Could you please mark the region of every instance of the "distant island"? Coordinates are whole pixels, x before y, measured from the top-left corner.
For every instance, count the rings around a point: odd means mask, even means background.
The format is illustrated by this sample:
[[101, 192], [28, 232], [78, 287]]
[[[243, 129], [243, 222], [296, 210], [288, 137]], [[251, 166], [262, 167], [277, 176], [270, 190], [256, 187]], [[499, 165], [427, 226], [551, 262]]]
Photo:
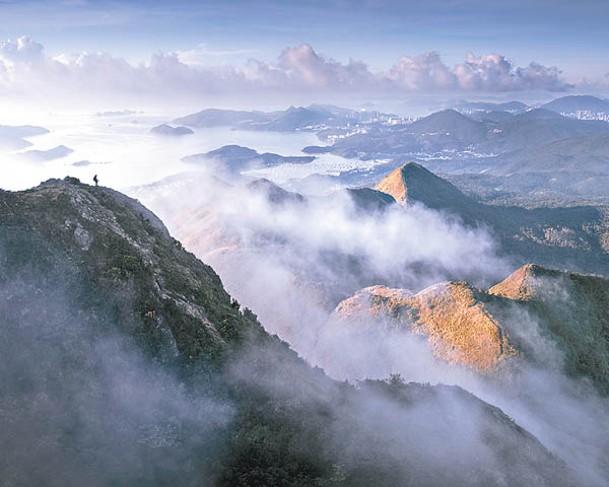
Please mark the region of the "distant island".
[[247, 147], [236, 145], [227, 145], [218, 149], [203, 153], [191, 155], [182, 158], [182, 161], [189, 163], [220, 163], [223, 169], [236, 172], [249, 169], [254, 169], [279, 165], [284, 164], [306, 164], [311, 162], [317, 158], [313, 156], [285, 156], [273, 153], [260, 153], [253, 149]]
[[374, 111], [359, 111], [328, 105], [318, 105], [314, 104], [306, 107], [297, 107], [291, 106], [286, 110], [270, 112], [225, 110], [219, 109], [206, 109], [199, 112], [175, 119], [173, 123], [192, 127], [205, 128], [227, 126], [242, 130], [287, 132], [300, 131], [306, 131], [317, 132], [324, 129], [349, 126], [364, 122], [373, 124], [381, 118], [385, 120], [402, 120], [395, 115], [381, 114]]
[[73, 152], [72, 149], [63, 145], [60, 145], [53, 148], [46, 150], [29, 150], [21, 153], [22, 156], [28, 159], [36, 161], [48, 161], [65, 157]]
[[25, 140], [26, 137], [41, 135], [48, 133], [48, 130], [42, 127], [28, 125], [16, 126], [0, 125], [0, 147], [6, 150], [18, 150], [23, 149], [32, 145], [29, 141]]
[[137, 113], [137, 112], [133, 110], [126, 109], [124, 110], [108, 111], [100, 112], [96, 113], [96, 116], [101, 117], [113, 117], [129, 115], [133, 115]]
[[150, 132], [157, 135], [172, 136], [180, 136], [192, 134], [195, 132], [187, 127], [181, 126], [173, 127], [167, 124], [162, 124], [151, 128]]

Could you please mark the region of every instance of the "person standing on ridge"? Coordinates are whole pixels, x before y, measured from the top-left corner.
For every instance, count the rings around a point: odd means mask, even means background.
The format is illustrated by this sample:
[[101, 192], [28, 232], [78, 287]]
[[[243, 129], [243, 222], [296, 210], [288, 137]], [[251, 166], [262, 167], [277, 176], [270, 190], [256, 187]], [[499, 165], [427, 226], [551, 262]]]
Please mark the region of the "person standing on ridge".
[[94, 183], [95, 181], [95, 186], [98, 186], [98, 181], [99, 181], [96, 173], [93, 178]]

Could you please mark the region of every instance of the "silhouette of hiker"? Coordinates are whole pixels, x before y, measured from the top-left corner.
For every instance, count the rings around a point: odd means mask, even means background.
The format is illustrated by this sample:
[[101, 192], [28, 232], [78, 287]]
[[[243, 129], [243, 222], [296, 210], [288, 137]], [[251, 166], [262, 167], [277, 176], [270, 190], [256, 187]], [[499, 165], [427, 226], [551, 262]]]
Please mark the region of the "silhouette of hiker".
[[96, 173], [93, 178], [93, 182], [94, 181], [96, 186], [98, 186], [98, 183], [99, 181]]

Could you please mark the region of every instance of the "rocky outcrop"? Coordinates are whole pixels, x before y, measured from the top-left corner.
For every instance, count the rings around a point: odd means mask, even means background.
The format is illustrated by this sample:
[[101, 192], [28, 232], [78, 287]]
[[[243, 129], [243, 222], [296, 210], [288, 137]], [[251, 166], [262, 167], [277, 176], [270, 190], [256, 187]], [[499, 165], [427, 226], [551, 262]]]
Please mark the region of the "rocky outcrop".
[[[425, 336], [435, 356], [445, 362], [464, 366], [484, 374], [491, 374], [518, 361], [527, 361], [545, 367], [560, 366], [571, 376], [588, 378], [602, 394], [609, 394], [609, 281], [598, 276], [553, 270], [535, 265], [525, 265], [503, 281], [486, 290], [478, 289], [465, 282], [444, 282], [429, 287], [417, 293], [380, 286], [367, 287], [339, 304], [334, 313], [341, 326], [358, 326], [377, 327], [380, 334], [385, 326], [402, 332]], [[544, 347], [555, 347], [560, 353], [559, 363], [548, 363]]]
[[464, 282], [444, 282], [427, 288], [416, 294], [402, 290], [378, 286], [366, 288], [339, 304], [334, 313], [348, 326], [353, 320], [359, 323], [370, 323], [371, 317], [391, 328], [425, 336], [435, 356], [448, 363], [462, 365], [483, 373], [491, 373], [501, 367], [511, 358], [518, 356], [518, 351], [511, 342], [503, 324], [493, 316], [490, 306], [484, 299], [484, 293]]

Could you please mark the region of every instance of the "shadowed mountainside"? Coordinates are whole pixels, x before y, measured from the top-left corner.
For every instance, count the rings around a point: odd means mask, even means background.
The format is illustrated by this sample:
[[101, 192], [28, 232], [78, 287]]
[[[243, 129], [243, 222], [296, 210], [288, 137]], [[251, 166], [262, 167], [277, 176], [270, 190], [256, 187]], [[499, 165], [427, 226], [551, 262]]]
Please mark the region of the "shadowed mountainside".
[[454, 215], [468, 225], [487, 227], [499, 242], [506, 253], [513, 256], [519, 265], [530, 262], [553, 267], [609, 275], [609, 256], [607, 252], [607, 236], [609, 232], [604, 216], [599, 209], [589, 206], [562, 208], [544, 208], [526, 209], [518, 207], [484, 205], [465, 195], [454, 186], [416, 163], [408, 163], [393, 171], [377, 184], [374, 188], [393, 196], [395, 200], [407, 206], [419, 204]]
[[[454, 110], [446, 110], [434, 113], [411, 124], [372, 128], [367, 133], [355, 134], [337, 140], [332, 146], [332, 152], [347, 157], [356, 157], [364, 159], [394, 159], [415, 157], [417, 154], [429, 159], [454, 159], [459, 151], [466, 160], [475, 154], [482, 156], [506, 154], [514, 151], [533, 148], [556, 140], [587, 135], [596, 135], [609, 132], [609, 126], [606, 122], [571, 119], [549, 110], [537, 109], [506, 117], [496, 117], [492, 121], [488, 117], [481, 121], [475, 120]], [[468, 163], [474, 168], [477, 164], [475, 158]]]

